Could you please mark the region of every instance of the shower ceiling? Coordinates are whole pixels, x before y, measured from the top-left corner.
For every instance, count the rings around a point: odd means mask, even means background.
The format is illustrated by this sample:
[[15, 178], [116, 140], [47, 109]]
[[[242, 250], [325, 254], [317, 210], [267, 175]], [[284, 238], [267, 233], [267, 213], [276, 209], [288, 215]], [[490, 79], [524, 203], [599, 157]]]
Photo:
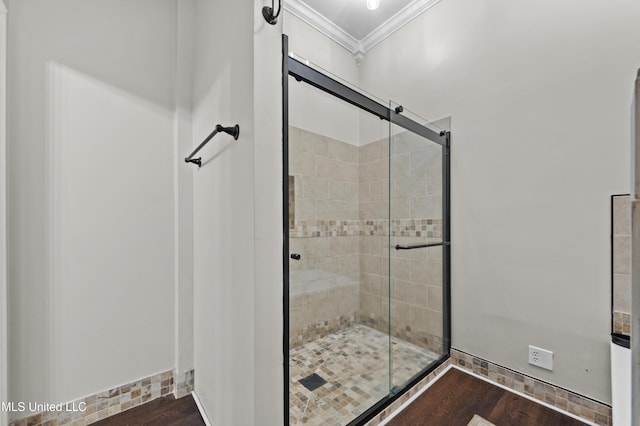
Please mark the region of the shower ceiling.
[[355, 54], [363, 55], [369, 49], [399, 29], [418, 15], [440, 0], [380, 0], [380, 6], [374, 10], [367, 9], [365, 0], [284, 0], [285, 9], [309, 24]]

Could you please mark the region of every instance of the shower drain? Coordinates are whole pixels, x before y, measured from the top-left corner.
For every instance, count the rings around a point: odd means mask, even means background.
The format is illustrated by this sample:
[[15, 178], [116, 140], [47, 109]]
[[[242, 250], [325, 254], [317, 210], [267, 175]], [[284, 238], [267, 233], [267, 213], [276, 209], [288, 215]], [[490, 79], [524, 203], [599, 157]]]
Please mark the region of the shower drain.
[[308, 389], [308, 390], [313, 391], [317, 389], [323, 385], [327, 383], [327, 381], [317, 374], [314, 373], [298, 381], [302, 384], [302, 385]]

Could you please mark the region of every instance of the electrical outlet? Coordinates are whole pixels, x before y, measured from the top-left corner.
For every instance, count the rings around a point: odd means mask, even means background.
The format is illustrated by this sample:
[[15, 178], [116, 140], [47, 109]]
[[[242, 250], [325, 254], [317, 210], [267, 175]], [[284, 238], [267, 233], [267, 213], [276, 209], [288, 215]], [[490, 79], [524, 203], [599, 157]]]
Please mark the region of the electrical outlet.
[[553, 359], [554, 355], [552, 351], [547, 350], [536, 347], [529, 345], [529, 364], [537, 366], [548, 370], [553, 371]]

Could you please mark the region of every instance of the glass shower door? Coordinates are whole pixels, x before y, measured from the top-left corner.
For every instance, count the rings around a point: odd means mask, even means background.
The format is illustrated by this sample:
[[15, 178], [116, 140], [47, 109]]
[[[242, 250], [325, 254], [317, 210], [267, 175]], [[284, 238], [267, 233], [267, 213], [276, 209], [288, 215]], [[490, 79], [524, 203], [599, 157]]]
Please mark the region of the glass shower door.
[[[446, 132], [433, 123], [430, 123], [392, 102], [390, 106], [391, 114], [389, 144], [390, 196], [389, 201], [389, 243], [390, 333], [392, 341], [391, 366], [391, 387], [393, 392], [405, 386], [408, 382], [435, 362], [448, 350], [444, 340], [445, 333], [444, 288], [444, 256], [447, 249], [444, 228], [444, 185], [445, 149], [439, 142], [446, 141]], [[423, 126], [419, 133], [411, 131], [408, 119]], [[441, 126], [445, 127], [449, 124], [442, 121]]]
[[313, 86], [297, 82], [289, 76], [288, 175], [288, 279], [289, 425], [347, 425], [389, 394], [388, 282], [386, 269], [388, 249], [385, 224], [388, 220], [388, 204], [385, 197], [388, 192], [388, 127], [385, 121]]
[[316, 424], [355, 425], [364, 423], [392, 401], [393, 397], [446, 359], [449, 345], [448, 296], [448, 133], [395, 105], [382, 102], [327, 73], [289, 55], [286, 65], [289, 76], [284, 85], [286, 105], [284, 166], [285, 254], [285, 352], [288, 356], [284, 383], [289, 395], [285, 409], [287, 425]]

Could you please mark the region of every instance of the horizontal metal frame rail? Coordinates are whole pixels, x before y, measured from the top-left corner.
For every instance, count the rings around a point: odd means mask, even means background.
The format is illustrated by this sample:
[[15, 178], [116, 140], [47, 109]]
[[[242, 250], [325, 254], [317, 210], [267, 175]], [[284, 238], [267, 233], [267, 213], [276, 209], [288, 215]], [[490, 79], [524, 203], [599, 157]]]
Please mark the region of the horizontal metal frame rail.
[[401, 114], [401, 110], [397, 112], [384, 105], [379, 103], [338, 81], [293, 58], [288, 57], [288, 71], [296, 80], [305, 82], [374, 115], [382, 119], [386, 120], [426, 138], [442, 146], [446, 145], [446, 136], [445, 132], [436, 132], [428, 128]]

